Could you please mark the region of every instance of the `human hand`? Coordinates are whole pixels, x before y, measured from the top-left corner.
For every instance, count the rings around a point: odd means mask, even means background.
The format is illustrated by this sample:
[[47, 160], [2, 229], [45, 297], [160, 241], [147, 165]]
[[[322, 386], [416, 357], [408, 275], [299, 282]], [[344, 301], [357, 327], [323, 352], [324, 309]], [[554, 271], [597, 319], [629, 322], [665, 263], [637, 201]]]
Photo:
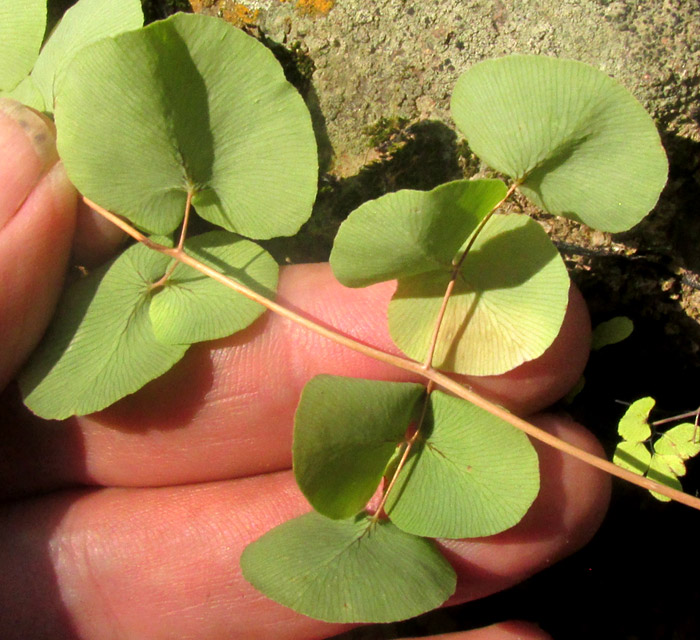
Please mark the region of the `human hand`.
[[[345, 349], [269, 313], [245, 331], [227, 339], [194, 346], [171, 372], [101, 413], [57, 423], [37, 420], [19, 405], [12, 385], [5, 391], [0, 409], [4, 431], [0, 441], [0, 485], [4, 498], [0, 536], [0, 636], [4, 638], [122, 638], [140, 640], [164, 638], [231, 639], [307, 639], [328, 637], [349, 627], [310, 620], [266, 599], [243, 580], [237, 561], [244, 547], [270, 528], [309, 509], [290, 472], [292, 417], [301, 388], [314, 374], [325, 373], [408, 381], [409, 375]], [[54, 306], [72, 248], [84, 254], [93, 242], [93, 258], [109, 253], [117, 238], [94, 227], [85, 212], [76, 226], [77, 197], [56, 160], [50, 125], [24, 109], [11, 118], [0, 100], [0, 288], [2, 292], [0, 381], [9, 380], [39, 339]], [[541, 460], [542, 489], [533, 508], [515, 528], [490, 538], [441, 543], [460, 578], [452, 604], [481, 597], [512, 585], [575, 550], [593, 535], [607, 507], [609, 483], [601, 473], [556, 451], [536, 444]], [[386, 306], [393, 290], [390, 283], [354, 291], [338, 285], [326, 265], [302, 265], [282, 269], [279, 298], [305, 313], [377, 347], [395, 351], [386, 329]], [[470, 381], [505, 406], [527, 415], [548, 405], [576, 382], [587, 354], [589, 325], [583, 302], [574, 289], [562, 334], [543, 357], [504, 376]], [[593, 436], [565, 417], [542, 414], [532, 420], [587, 450], [601, 451]], [[513, 624], [448, 637], [475, 640], [548, 637], [534, 628]]]

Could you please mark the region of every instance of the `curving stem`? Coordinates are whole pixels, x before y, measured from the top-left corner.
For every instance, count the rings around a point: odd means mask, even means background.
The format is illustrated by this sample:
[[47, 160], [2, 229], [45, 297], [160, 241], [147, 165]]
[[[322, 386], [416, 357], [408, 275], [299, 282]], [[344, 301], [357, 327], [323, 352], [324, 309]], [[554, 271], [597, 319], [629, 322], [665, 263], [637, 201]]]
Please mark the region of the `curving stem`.
[[101, 207], [87, 198], [82, 197], [86, 204], [115, 224], [133, 238], [152, 249], [169, 256], [182, 263], [187, 265], [251, 300], [317, 334], [355, 351], [423, 377], [437, 386], [485, 410], [538, 440], [609, 474], [693, 508], [700, 511], [700, 499], [624, 469], [605, 459], [570, 444], [518, 417], [432, 367], [405, 357], [395, 355], [359, 342], [348, 336], [310, 320], [217, 271], [187, 254], [184, 249], [167, 247], [152, 241], [120, 217]]

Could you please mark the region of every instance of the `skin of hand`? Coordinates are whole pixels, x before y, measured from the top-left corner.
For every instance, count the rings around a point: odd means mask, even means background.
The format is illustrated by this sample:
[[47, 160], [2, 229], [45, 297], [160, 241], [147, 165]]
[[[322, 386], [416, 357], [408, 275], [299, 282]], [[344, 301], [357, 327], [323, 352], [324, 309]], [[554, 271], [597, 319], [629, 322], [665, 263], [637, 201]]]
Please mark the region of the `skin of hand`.
[[[308, 619], [263, 597], [242, 578], [237, 560], [245, 546], [275, 525], [310, 510], [290, 473], [292, 417], [301, 389], [312, 376], [323, 373], [391, 380], [411, 380], [410, 375], [340, 347], [269, 312], [245, 331], [226, 339], [194, 346], [171, 372], [101, 413], [57, 423], [38, 420], [20, 405], [15, 385], [10, 382], [0, 400], [3, 433], [0, 442], [0, 637], [7, 639], [88, 639], [307, 640], [330, 637], [350, 627]], [[121, 243], [121, 236], [81, 208], [55, 152], [53, 125], [42, 116], [11, 101], [0, 98], [0, 330], [0, 388], [10, 381], [40, 338], [49, 321], [69, 264], [99, 264]], [[517, 526], [493, 537], [440, 543], [459, 576], [458, 588], [448, 605], [479, 598], [516, 583], [578, 549], [592, 537], [606, 512], [610, 490], [608, 476], [537, 442], [543, 485], [534, 506]], [[565, 416], [537, 413], [568, 391], [580, 375], [588, 354], [591, 327], [582, 297], [572, 285], [569, 308], [560, 336], [543, 356], [505, 375], [468, 380], [477, 390], [567, 440], [600, 455], [600, 446], [591, 434]], [[391, 282], [353, 291], [338, 284], [325, 264], [284, 267], [280, 277], [279, 300], [372, 346], [395, 352], [386, 328], [386, 307], [394, 289]], [[550, 636], [528, 623], [506, 622], [488, 628], [436, 637], [455, 640], [542, 639]]]

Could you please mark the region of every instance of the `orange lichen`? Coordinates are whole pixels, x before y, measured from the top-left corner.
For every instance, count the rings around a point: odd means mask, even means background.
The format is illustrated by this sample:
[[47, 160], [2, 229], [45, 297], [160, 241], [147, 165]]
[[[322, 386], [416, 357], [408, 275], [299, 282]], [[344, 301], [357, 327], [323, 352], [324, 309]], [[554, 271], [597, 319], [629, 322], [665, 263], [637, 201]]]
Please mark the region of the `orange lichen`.
[[325, 15], [330, 11], [334, 4], [334, 0], [297, 0], [296, 4], [296, 8], [300, 13], [309, 14], [318, 14]]
[[229, 8], [224, 8], [222, 11], [222, 17], [228, 22], [238, 27], [248, 27], [256, 24], [260, 12], [257, 9], [253, 10], [243, 4], [234, 2], [230, 4]]
[[[256, 25], [259, 17], [260, 9], [252, 9], [243, 3], [228, 0], [189, 0], [194, 12], [220, 16], [233, 25], [244, 29]], [[294, 8], [299, 13], [305, 15], [326, 15], [332, 8], [335, 0], [295, 0]], [[293, 0], [279, 0], [279, 2], [288, 2]]]
[[250, 8], [243, 3], [235, 2], [228, 0], [190, 0], [190, 4], [195, 13], [201, 13], [211, 15], [217, 15], [237, 27], [244, 29], [256, 25], [259, 15], [259, 10]]
[[201, 13], [204, 9], [209, 9], [212, 5], [216, 4], [216, 0], [189, 0], [190, 4], [194, 13]]

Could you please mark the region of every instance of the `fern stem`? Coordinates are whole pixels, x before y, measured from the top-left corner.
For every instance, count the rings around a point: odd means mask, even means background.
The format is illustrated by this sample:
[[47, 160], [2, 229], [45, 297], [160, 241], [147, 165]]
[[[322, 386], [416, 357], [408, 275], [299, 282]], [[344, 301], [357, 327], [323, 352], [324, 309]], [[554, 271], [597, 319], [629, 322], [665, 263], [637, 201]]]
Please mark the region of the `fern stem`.
[[169, 256], [209, 277], [287, 319], [336, 343], [385, 363], [423, 377], [437, 386], [485, 410], [524, 432], [529, 436], [607, 473], [691, 507], [700, 511], [700, 499], [636, 474], [614, 464], [606, 459], [579, 448], [518, 417], [432, 367], [404, 357], [395, 355], [365, 344], [303, 316], [237, 282], [187, 254], [183, 249], [167, 247], [152, 241], [121, 218], [83, 197], [86, 204], [115, 224], [132, 237], [152, 249]]

